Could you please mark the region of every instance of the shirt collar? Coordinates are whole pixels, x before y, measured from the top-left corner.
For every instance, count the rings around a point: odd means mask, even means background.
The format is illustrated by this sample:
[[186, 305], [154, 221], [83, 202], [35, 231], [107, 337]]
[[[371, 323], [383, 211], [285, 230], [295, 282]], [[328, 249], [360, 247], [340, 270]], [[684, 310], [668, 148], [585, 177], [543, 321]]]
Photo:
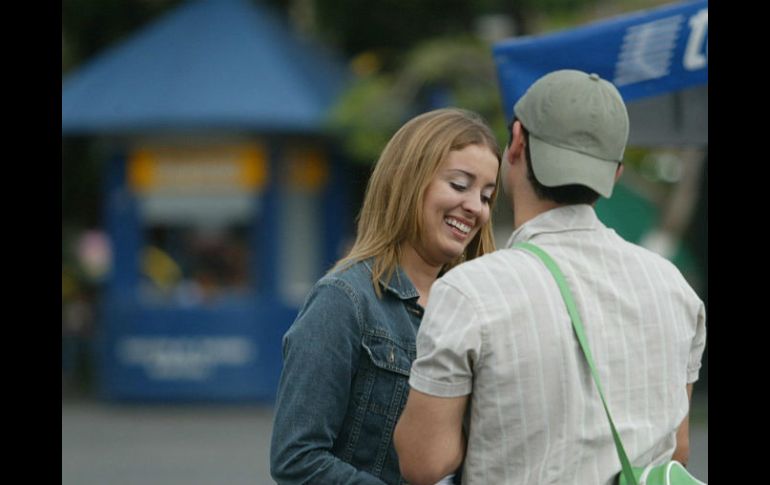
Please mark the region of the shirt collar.
[[585, 204], [568, 205], [549, 210], [540, 214], [513, 231], [507, 242], [505, 247], [509, 248], [516, 243], [527, 241], [540, 234], [585, 230], [595, 230], [605, 227], [598, 218], [593, 207]]

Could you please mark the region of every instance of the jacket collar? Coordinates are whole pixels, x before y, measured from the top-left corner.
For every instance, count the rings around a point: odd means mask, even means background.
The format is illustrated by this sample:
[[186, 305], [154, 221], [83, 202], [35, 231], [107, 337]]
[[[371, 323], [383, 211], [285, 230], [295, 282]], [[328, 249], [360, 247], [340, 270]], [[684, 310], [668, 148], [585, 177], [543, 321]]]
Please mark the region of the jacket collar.
[[[419, 294], [409, 278], [399, 264], [388, 281], [385, 275], [380, 277], [379, 281], [383, 289], [393, 294], [400, 299], [404, 300], [416, 298], [419, 298]], [[371, 258], [363, 262], [371, 275], [373, 259]]]

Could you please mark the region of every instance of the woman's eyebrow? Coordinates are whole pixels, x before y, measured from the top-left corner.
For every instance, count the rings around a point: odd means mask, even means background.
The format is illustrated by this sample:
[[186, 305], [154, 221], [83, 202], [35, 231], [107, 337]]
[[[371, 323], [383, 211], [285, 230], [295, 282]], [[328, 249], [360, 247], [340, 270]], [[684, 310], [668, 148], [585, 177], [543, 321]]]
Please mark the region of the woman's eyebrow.
[[455, 168], [451, 168], [446, 170], [449, 172], [458, 172], [469, 177], [470, 178], [475, 180], [477, 178], [475, 174], [466, 171], [462, 169]]

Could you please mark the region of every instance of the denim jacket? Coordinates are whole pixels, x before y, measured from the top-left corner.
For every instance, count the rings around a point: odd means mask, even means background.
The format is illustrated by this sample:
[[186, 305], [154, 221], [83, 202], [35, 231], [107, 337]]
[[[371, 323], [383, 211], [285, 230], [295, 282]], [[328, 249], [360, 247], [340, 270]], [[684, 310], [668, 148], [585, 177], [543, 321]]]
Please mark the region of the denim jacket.
[[415, 338], [424, 310], [417, 302], [419, 294], [405, 273], [399, 267], [389, 282], [381, 281], [382, 299], [376, 296], [371, 279], [371, 260], [355, 264], [344, 270], [324, 277], [315, 284], [294, 322], [283, 338], [283, 367], [277, 395], [270, 456], [271, 475], [280, 484], [404, 484], [392, 440], [393, 431], [408, 396], [408, 377], [416, 352]]

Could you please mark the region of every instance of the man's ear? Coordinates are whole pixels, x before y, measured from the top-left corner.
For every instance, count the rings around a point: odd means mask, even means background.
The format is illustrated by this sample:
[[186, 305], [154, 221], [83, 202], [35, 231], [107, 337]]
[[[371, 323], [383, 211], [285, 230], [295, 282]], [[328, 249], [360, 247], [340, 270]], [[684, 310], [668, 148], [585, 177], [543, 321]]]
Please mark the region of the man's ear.
[[511, 163], [515, 162], [515, 159], [521, 157], [523, 153], [525, 146], [525, 141], [521, 123], [517, 120], [513, 123], [512, 130], [512, 140], [510, 149], [510, 153], [512, 158]]
[[615, 179], [615, 183], [617, 183], [620, 178], [621, 177], [624, 170], [624, 165], [623, 163], [619, 163], [617, 168], [616, 170]]

